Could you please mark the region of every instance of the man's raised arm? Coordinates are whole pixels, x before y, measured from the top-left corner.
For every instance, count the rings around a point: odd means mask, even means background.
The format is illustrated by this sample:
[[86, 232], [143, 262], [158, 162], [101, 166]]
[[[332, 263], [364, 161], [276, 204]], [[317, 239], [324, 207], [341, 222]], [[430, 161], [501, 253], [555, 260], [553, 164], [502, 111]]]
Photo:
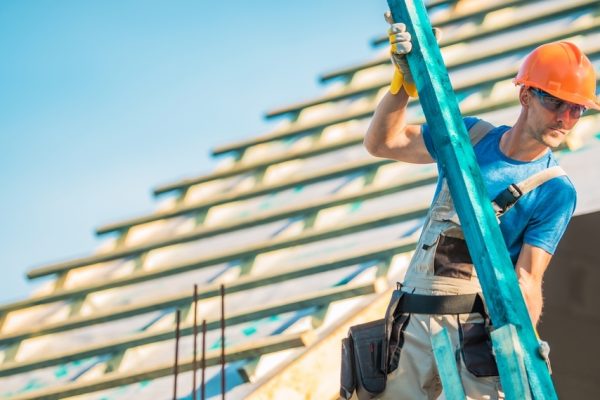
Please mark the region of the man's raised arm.
[[406, 115], [409, 96], [416, 96], [417, 92], [405, 56], [412, 48], [410, 33], [406, 31], [405, 24], [392, 22], [390, 14], [386, 13], [386, 19], [391, 26], [388, 32], [391, 46], [391, 54], [394, 67], [394, 75], [390, 89], [377, 106], [364, 140], [365, 147], [370, 154], [379, 157], [414, 163], [430, 163], [434, 162], [425, 145], [421, 132], [421, 125], [407, 125]]

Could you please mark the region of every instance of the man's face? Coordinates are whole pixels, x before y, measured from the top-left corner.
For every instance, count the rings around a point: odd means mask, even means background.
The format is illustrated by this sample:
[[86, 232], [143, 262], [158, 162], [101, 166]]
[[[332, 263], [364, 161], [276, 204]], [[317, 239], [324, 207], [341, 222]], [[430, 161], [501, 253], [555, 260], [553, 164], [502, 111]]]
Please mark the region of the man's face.
[[547, 93], [535, 88], [525, 88], [529, 97], [529, 111], [528, 115], [531, 129], [530, 131], [534, 139], [548, 147], [555, 148], [559, 146], [574, 127], [579, 120], [585, 108], [581, 106], [561, 100]]

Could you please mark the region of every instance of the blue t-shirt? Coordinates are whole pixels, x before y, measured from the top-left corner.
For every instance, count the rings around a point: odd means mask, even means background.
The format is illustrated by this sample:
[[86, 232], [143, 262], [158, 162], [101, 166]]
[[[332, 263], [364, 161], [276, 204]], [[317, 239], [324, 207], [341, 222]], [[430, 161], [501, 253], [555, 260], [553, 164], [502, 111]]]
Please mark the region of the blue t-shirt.
[[[515, 205], [500, 218], [500, 228], [514, 265], [517, 260], [524, 243], [540, 248], [553, 255], [575, 209], [576, 201], [576, 191], [570, 180], [565, 176], [551, 179], [519, 199]], [[499, 146], [500, 137], [511, 128], [507, 126], [499, 126], [490, 131], [473, 147], [485, 184], [490, 202], [511, 184], [521, 182], [539, 171], [558, 164], [551, 150], [536, 161], [526, 162], [511, 159], [502, 153]], [[427, 125], [423, 125], [422, 132], [426, 147], [432, 157], [437, 160], [437, 154]], [[480, 119], [467, 116], [464, 120], [467, 131]], [[443, 174], [442, 170], [438, 168], [441, 179]], [[440, 178], [436, 194], [440, 186]]]

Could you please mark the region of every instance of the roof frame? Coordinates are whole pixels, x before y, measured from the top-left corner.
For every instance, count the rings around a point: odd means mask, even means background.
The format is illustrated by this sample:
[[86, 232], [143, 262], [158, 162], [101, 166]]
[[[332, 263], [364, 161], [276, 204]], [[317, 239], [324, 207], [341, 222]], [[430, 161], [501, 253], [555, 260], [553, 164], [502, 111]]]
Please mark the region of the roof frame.
[[[52, 355], [48, 357], [43, 355], [34, 359], [18, 362], [0, 364], [0, 377], [3, 377], [73, 361], [80, 359], [111, 353], [121, 352], [131, 348], [174, 338], [176, 333], [171, 329], [161, 329], [163, 330], [138, 333], [125, 338], [119, 338], [108, 343], [104, 343], [72, 349], [62, 353]], [[325, 289], [306, 295], [293, 297], [273, 304], [261, 305], [245, 311], [226, 315], [225, 322], [227, 326], [248, 322], [270, 316], [317, 306], [325, 306], [332, 302], [375, 293], [381, 290], [382, 284], [375, 281], [367, 284], [351, 284]], [[194, 328], [191, 323], [180, 327], [180, 337], [192, 335]], [[207, 330], [220, 329], [220, 318], [215, 318], [207, 321]], [[189, 304], [193, 299], [188, 299]]]
[[[532, 49], [542, 42], [558, 40], [575, 35], [582, 35], [596, 30], [600, 25], [599, 21], [594, 21], [588, 24], [575, 26], [568, 30], [548, 32], [545, 36], [534, 38], [530, 37], [526, 37], [520, 42], [513, 42], [507, 43], [505, 47], [497, 48], [491, 48], [487, 51], [477, 52], [455, 61], [446, 63], [446, 67], [449, 71], [466, 66], [497, 59], [508, 54]], [[288, 128], [273, 131], [269, 133], [250, 139], [240, 141], [218, 147], [213, 150], [213, 155], [217, 155], [232, 151], [239, 151], [251, 146], [290, 136], [296, 134], [318, 129], [328, 125], [323, 122], [319, 121], [317, 122], [304, 125], [293, 125]], [[335, 72], [335, 74], [352, 74], [364, 68], [390, 63], [389, 56], [384, 56], [368, 63], [357, 66], [351, 67]], [[172, 184], [159, 186], [154, 190], [157, 195], [178, 188], [177, 182]], [[189, 181], [185, 179], [179, 182], [184, 186]]]
[[[39, 326], [34, 326], [27, 329], [9, 333], [0, 336], [0, 344], [12, 343], [24, 339], [86, 326], [141, 314], [159, 309], [171, 307], [177, 307], [187, 304], [190, 300], [190, 294], [169, 296], [139, 304], [118, 307], [105, 310], [101, 312], [86, 316], [79, 316], [55, 323]], [[310, 234], [305, 237], [294, 240], [294, 244], [302, 244], [317, 240], [336, 237], [340, 235], [356, 232], [422, 217], [426, 214], [428, 207], [424, 206], [402, 212], [388, 213], [362, 219], [359, 223], [325, 231], [315, 235]], [[247, 282], [238, 277], [237, 282], [226, 288], [227, 293], [249, 289], [247, 284], [256, 285], [258, 281], [259, 286], [271, 283], [278, 279], [291, 279], [291, 276], [303, 276], [315, 273], [325, 267], [332, 268], [347, 266], [349, 261], [367, 260], [372, 256], [378, 257], [393, 251], [386, 245], [382, 250], [376, 246], [376, 253], [371, 253], [371, 249], [364, 250], [350, 257], [346, 256], [333, 262], [323, 261], [310, 264], [315, 268], [306, 268], [296, 272], [249, 278]], [[192, 269], [213, 265], [219, 262], [209, 258], [204, 258], [192, 263], [177, 267], [180, 273], [183, 268]], [[414, 249], [415, 242], [413, 238], [409, 238], [395, 243], [398, 247], [396, 252], [406, 252]], [[199, 298], [213, 297], [218, 295], [218, 285], [211, 285], [199, 293]], [[281, 241], [271, 245], [267, 242], [267, 246], [272, 249], [278, 249], [286, 247], [286, 241]], [[252, 255], [257, 254], [253, 247], [242, 250], [243, 255]], [[264, 243], [260, 245], [265, 247]]]
[[[547, 10], [539, 14], [524, 14], [498, 25], [461, 34], [456, 34], [449, 36], [443, 36], [440, 40], [440, 47], [444, 47], [467, 41], [480, 39], [491, 35], [513, 30], [529, 24], [541, 22], [558, 17], [566, 16], [575, 11], [588, 8], [592, 8], [596, 5], [594, 0], [576, 0], [561, 4], [554, 8]], [[264, 114], [266, 118], [274, 118], [289, 113], [299, 112], [303, 108], [312, 106], [331, 101], [339, 100], [359, 94], [365, 93], [373, 89], [376, 85], [372, 85], [362, 88], [356, 88], [326, 95], [318, 98], [297, 103], [273, 109]], [[375, 44], [387, 42], [387, 35], [374, 40]], [[389, 78], [384, 82], [376, 86], [378, 88], [389, 85]]]
[[[358, 251], [350, 251], [338, 256], [315, 262], [292, 264], [287, 268], [272, 274], [262, 274], [258, 276], [241, 276], [228, 285], [226, 289], [228, 293], [249, 289], [268, 284], [304, 276], [367, 261], [376, 258], [409, 251], [414, 247], [414, 241], [406, 241], [402, 240], [380, 246], [376, 246]], [[121, 287], [177, 274], [199, 268], [195, 262], [176, 266], [169, 266], [156, 270], [139, 272], [122, 278], [109, 281], [62, 291], [41, 297], [28, 299], [20, 302], [5, 305], [0, 309], [3, 313], [32, 306], [68, 299], [74, 297], [80, 297], [96, 291]], [[24, 336], [21, 331], [0, 336], [0, 343], [9, 343], [29, 337], [33, 337], [31, 332]], [[209, 285], [199, 293], [205, 298], [219, 295], [219, 285]]]
[[[12, 397], [12, 400], [57, 400], [67, 397], [86, 394], [134, 383], [144, 380], [155, 379], [172, 375], [174, 366], [170, 363], [161, 366], [133, 372], [120, 372], [110, 373], [95, 379], [80, 381], [54, 387], [34, 391]], [[260, 356], [271, 353], [293, 348], [306, 347], [314, 341], [314, 337], [308, 331], [290, 334], [282, 334], [264, 339], [260, 339], [248, 344], [230, 347], [225, 357], [226, 363]], [[221, 356], [220, 349], [207, 352], [205, 366], [219, 365]], [[178, 369], [180, 373], [191, 371], [193, 367], [193, 357], [181, 358]]]

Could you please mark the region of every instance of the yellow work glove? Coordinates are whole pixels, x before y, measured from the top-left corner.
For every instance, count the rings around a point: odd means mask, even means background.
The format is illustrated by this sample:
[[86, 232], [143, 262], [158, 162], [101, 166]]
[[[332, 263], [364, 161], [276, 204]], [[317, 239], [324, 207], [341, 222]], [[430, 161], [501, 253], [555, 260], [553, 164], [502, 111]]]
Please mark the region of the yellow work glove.
[[[392, 63], [394, 64], [394, 73], [390, 88], [390, 92], [395, 95], [399, 92], [402, 85], [410, 97], [418, 97], [416, 86], [405, 55], [412, 51], [411, 34], [406, 29], [405, 23], [395, 23], [389, 11], [384, 14], [385, 19], [390, 25], [388, 32], [388, 37], [391, 47], [390, 51]], [[441, 36], [441, 30], [438, 28], [433, 28], [433, 33], [438, 43]]]
[[388, 10], [384, 15], [385, 19], [390, 25], [388, 32], [388, 36], [391, 47], [390, 49], [391, 59], [394, 66], [394, 73], [390, 88], [390, 92], [395, 95], [399, 92], [402, 85], [410, 97], [417, 97], [417, 90], [407, 61], [406, 56], [412, 49], [411, 37], [410, 33], [406, 31], [406, 26], [402, 23], [394, 23], [390, 12]]

